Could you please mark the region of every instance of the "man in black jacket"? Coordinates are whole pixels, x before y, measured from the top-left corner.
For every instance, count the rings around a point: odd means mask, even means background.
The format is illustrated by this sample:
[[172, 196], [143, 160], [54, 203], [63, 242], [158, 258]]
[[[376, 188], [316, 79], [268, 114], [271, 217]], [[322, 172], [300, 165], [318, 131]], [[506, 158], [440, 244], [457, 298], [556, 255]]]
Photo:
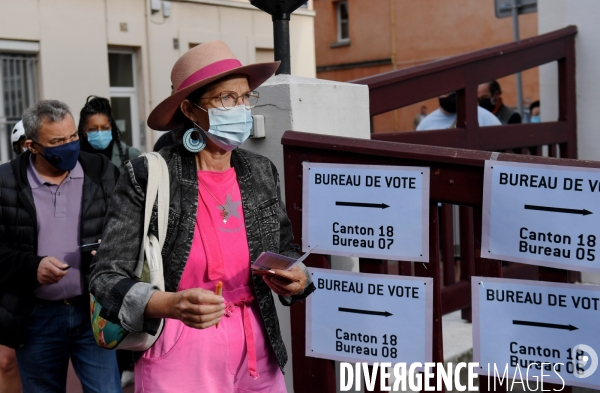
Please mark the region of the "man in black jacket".
[[64, 391], [69, 357], [86, 391], [95, 392], [121, 392], [115, 353], [96, 346], [90, 322], [88, 286], [92, 254], [80, 250], [80, 245], [97, 242], [101, 235], [104, 216], [118, 176], [118, 170], [104, 156], [80, 152], [77, 128], [67, 105], [59, 101], [49, 100], [39, 102], [25, 111], [23, 117], [28, 151], [10, 162], [0, 166], [0, 343], [17, 349], [17, 355], [24, 392]]
[[499, 83], [495, 80], [491, 82], [480, 84], [477, 91], [479, 103], [479, 106], [493, 113], [503, 125], [510, 124], [520, 124], [522, 121], [521, 115], [517, 112], [504, 105], [501, 95], [503, 94]]

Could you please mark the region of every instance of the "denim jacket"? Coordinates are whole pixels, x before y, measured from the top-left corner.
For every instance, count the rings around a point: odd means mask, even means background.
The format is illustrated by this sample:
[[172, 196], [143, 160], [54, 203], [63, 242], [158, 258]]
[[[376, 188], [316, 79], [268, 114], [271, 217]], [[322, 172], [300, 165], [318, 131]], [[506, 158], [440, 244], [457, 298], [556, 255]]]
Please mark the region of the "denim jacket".
[[[136, 279], [134, 272], [143, 236], [143, 223], [147, 174], [147, 164], [144, 156], [130, 161], [125, 167], [113, 194], [105, 222], [102, 244], [94, 260], [90, 289], [103, 308], [101, 316], [114, 323], [118, 323], [129, 331], [155, 333], [158, 327], [159, 320], [144, 318], [144, 311], [148, 301], [157, 288]], [[251, 262], [255, 261], [262, 251], [269, 251], [297, 258], [299, 249], [293, 242], [292, 228], [281, 199], [278, 173], [274, 165], [265, 157], [240, 149], [232, 151], [231, 164], [235, 169], [240, 188]], [[169, 168], [170, 184], [170, 200], [168, 226], [162, 253], [166, 292], [176, 292], [190, 253], [196, 220], [198, 201], [197, 171], [195, 157], [179, 144], [160, 151]], [[287, 353], [282, 339], [272, 292], [260, 276], [252, 276], [253, 287], [267, 334], [281, 369], [287, 363]], [[308, 296], [315, 288], [303, 264], [302, 267], [308, 277], [306, 287], [300, 294], [290, 297], [280, 297], [280, 301], [287, 306]], [[157, 236], [156, 207], [155, 203], [149, 230]]]

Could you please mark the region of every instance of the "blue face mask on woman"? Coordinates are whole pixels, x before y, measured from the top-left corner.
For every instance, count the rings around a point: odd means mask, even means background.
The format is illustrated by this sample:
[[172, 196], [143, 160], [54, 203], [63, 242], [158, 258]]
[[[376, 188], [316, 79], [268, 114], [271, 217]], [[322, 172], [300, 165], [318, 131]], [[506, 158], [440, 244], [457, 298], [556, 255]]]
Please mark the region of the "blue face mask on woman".
[[36, 143], [44, 148], [43, 156], [49, 164], [60, 170], [67, 171], [71, 171], [76, 165], [80, 151], [80, 141], [76, 140], [59, 146], [51, 147], [46, 147], [36, 142]]
[[100, 131], [94, 131], [92, 132], [88, 131], [87, 135], [88, 141], [92, 147], [96, 150], [102, 150], [106, 149], [112, 140], [112, 130], [102, 130]]
[[243, 105], [236, 106], [228, 110], [224, 110], [213, 108], [206, 110], [195, 104], [194, 105], [208, 113], [210, 126], [206, 133], [208, 138], [218, 146], [227, 151], [231, 151], [243, 143], [249, 137], [253, 122], [250, 109], [248, 109]]
[[530, 120], [530, 123], [540, 123], [541, 121], [541, 120], [540, 116], [532, 116]]

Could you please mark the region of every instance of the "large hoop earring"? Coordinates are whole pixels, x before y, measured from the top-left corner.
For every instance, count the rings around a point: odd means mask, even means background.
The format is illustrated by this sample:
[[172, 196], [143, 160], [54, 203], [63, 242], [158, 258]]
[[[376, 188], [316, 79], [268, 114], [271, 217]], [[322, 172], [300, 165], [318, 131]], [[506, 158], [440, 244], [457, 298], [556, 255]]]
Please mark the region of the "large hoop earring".
[[[201, 151], [205, 148], [206, 144], [206, 140], [204, 135], [200, 129], [194, 127], [189, 129], [185, 133], [183, 137], [183, 144], [186, 149], [187, 150], [192, 153], [197, 153]], [[197, 132], [198, 138], [194, 139], [191, 135]]]

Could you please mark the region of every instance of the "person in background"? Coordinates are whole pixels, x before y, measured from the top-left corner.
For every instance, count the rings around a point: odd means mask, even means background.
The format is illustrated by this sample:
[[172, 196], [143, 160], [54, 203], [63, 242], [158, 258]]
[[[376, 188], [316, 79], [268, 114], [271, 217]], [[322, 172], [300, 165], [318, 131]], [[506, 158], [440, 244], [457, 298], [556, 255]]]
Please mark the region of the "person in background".
[[[170, 130], [162, 135], [156, 142], [153, 148], [153, 151], [156, 152], [160, 151], [162, 148], [174, 145], [174, 144], [181, 143], [182, 141], [183, 134], [182, 130], [174, 129], [175, 130]], [[173, 85], [171, 85], [171, 94], [174, 90]]]
[[413, 123], [414, 129], [416, 129], [421, 121], [427, 116], [427, 108], [425, 105], [421, 105], [419, 113], [415, 116]]
[[120, 172], [106, 157], [81, 151], [77, 128], [67, 105], [57, 100], [43, 100], [23, 112], [27, 151], [8, 163], [0, 165], [0, 274], [0, 343], [16, 349], [23, 393], [64, 392], [70, 358], [85, 392], [110, 393], [121, 391], [115, 354], [97, 346], [92, 332], [88, 286], [92, 255], [79, 249], [81, 245], [96, 242], [100, 239], [106, 210]]
[[[109, 100], [105, 98], [96, 96], [89, 96], [83, 108], [81, 109], [78, 129], [81, 142], [81, 150], [92, 153], [99, 153], [105, 155], [116, 167], [121, 168], [128, 161], [141, 155], [140, 151], [134, 147], [130, 147], [121, 141], [121, 134], [112, 115], [112, 111]], [[133, 382], [133, 373], [130, 369], [133, 363], [133, 358], [130, 351], [117, 351], [117, 358], [119, 369], [121, 376], [121, 384], [124, 388]]]
[[[14, 349], [0, 344], [0, 393], [21, 393], [21, 385], [16, 354]], [[11, 135], [11, 139], [14, 153], [17, 156], [26, 151], [25, 142], [26, 139], [22, 121], [19, 121], [13, 128]]]
[[[0, 346], [0, 392], [5, 393], [21, 393], [21, 379], [19, 376], [19, 367], [17, 363], [17, 356], [14, 349], [1, 345]], [[23, 128], [23, 119], [14, 126], [10, 135], [14, 151], [16, 156], [27, 151], [27, 147], [25, 147], [25, 128]]]
[[[440, 107], [425, 117], [416, 128], [416, 131], [438, 130], [443, 129], [454, 128], [456, 127], [457, 111], [457, 105], [456, 92], [438, 96]], [[490, 112], [478, 106], [478, 122], [480, 127], [501, 125], [500, 121]]]
[[174, 145], [182, 142], [183, 133], [176, 129], [175, 130], [171, 130], [164, 133], [156, 142], [153, 148], [153, 151], [156, 152], [160, 151], [162, 148]]
[[521, 115], [504, 105], [501, 95], [502, 93], [501, 88], [498, 82], [495, 80], [491, 82], [478, 85], [478, 95], [479, 105], [483, 108], [491, 112], [499, 119], [502, 124], [520, 124], [522, 121]]
[[78, 129], [81, 142], [81, 150], [92, 153], [99, 153], [105, 155], [116, 166], [120, 168], [128, 161], [141, 155], [140, 151], [134, 147], [126, 145], [121, 139], [121, 134], [112, 115], [112, 112], [109, 100], [103, 97], [89, 96], [84, 106], [81, 110]]
[[26, 151], [27, 149], [25, 145], [25, 141], [26, 139], [22, 121], [18, 121], [13, 128], [11, 134], [11, 138], [13, 150], [16, 156], [17, 156]]
[[5, 393], [21, 393], [21, 383], [18, 368], [17, 358], [14, 349], [0, 344], [0, 392]]
[[541, 122], [540, 111], [540, 101], [538, 100], [530, 104], [530, 123], [539, 123]]

